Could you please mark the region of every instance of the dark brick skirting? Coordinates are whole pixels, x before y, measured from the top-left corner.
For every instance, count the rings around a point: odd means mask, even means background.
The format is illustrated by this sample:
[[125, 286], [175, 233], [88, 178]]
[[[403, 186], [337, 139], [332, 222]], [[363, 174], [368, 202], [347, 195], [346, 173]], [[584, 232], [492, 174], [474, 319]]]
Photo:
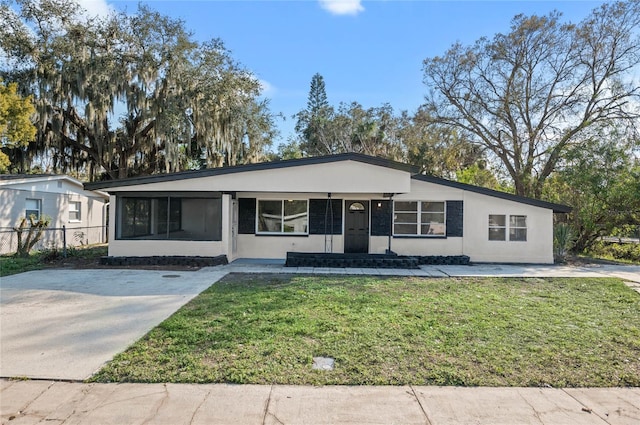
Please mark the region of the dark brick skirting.
[[460, 255], [458, 256], [414, 256], [418, 261], [419, 265], [470, 265], [470, 257], [465, 255]]
[[111, 256], [100, 257], [100, 264], [112, 266], [178, 266], [205, 267], [223, 265], [229, 264], [226, 255], [222, 255], [214, 257], [184, 256], [157, 256], [137, 257], [119, 256], [117, 257]]
[[418, 269], [418, 262], [415, 258], [390, 254], [352, 254], [330, 253], [312, 253], [288, 252], [285, 266], [290, 267], [318, 267], [341, 268], [393, 268]]
[[421, 265], [465, 265], [469, 264], [469, 256], [402, 256], [391, 254], [353, 254], [331, 253], [314, 253], [288, 252], [285, 266], [290, 267], [316, 267], [339, 268], [383, 268], [416, 269]]

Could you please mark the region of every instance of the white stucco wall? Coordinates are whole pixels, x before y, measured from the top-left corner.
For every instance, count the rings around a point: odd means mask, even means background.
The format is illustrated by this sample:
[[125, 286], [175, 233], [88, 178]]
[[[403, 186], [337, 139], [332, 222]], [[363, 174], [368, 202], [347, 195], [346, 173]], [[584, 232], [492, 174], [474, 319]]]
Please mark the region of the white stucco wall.
[[[261, 236], [242, 234], [238, 236], [238, 247], [237, 258], [256, 258], [285, 259], [287, 251], [304, 252], [325, 252], [325, 235], [293, 236]], [[343, 253], [343, 239], [342, 235], [333, 235], [333, 252], [338, 253]]]
[[340, 162], [271, 169], [267, 170], [257, 170], [212, 176], [137, 185], [126, 186], [109, 189], [112, 193], [116, 191], [209, 191], [268, 192], [303, 193], [314, 192], [320, 193], [335, 192], [360, 193], [395, 193], [408, 191], [410, 186], [410, 174], [404, 171], [353, 161]]
[[[470, 192], [465, 192], [464, 203], [464, 254], [470, 256], [471, 260], [475, 262], [537, 263], [553, 263], [553, 214], [551, 210], [497, 198], [493, 198]], [[506, 215], [506, 220], [509, 221], [509, 215], [525, 215], [527, 219], [527, 242], [509, 241], [507, 232], [506, 241], [490, 241], [488, 237], [488, 218], [490, 214]]]

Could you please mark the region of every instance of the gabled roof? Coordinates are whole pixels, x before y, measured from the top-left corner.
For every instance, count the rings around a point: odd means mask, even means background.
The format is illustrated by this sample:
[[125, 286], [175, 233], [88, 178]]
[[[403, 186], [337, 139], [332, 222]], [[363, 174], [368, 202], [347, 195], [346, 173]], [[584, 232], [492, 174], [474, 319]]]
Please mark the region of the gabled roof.
[[75, 185], [82, 187], [83, 183], [76, 179], [66, 175], [50, 174], [0, 174], [0, 185], [6, 185], [17, 184], [27, 182], [53, 181], [60, 180], [65, 180]]
[[572, 208], [568, 206], [535, 199], [516, 195], [505, 192], [498, 191], [486, 188], [449, 180], [427, 175], [417, 174], [411, 177], [417, 180], [436, 184], [460, 189], [485, 195], [512, 201], [534, 206], [548, 209], [552, 209], [554, 213], [568, 213], [572, 211]]
[[343, 161], [354, 161], [408, 172], [412, 174], [418, 172], [418, 168], [407, 164], [357, 153], [344, 153], [340, 154], [268, 162], [216, 168], [140, 177], [90, 183], [85, 183], [85, 189], [90, 190], [105, 189], [143, 184], [205, 177], [252, 171], [276, 169], [309, 165], [329, 163]]
[[[16, 180], [37, 179], [55, 177], [59, 175], [47, 174], [0, 174], [0, 181]], [[63, 177], [65, 176], [58, 176]]]
[[262, 170], [267, 170], [337, 162], [342, 161], [352, 161], [404, 171], [410, 174], [411, 178], [422, 181], [460, 189], [468, 191], [552, 210], [557, 213], [568, 213], [573, 209], [567, 206], [520, 196], [436, 177], [419, 174], [419, 168], [411, 165], [385, 159], [357, 153], [344, 153], [339, 154], [260, 163], [173, 173], [98, 182], [84, 184], [85, 189], [90, 190], [116, 188], [143, 184], [165, 182], [214, 176]]
[[[34, 183], [50, 181], [65, 181], [81, 189], [90, 190], [92, 189], [85, 189], [83, 183], [76, 179], [66, 175], [54, 174], [0, 174], [0, 187], [16, 185], [27, 183]], [[103, 198], [108, 200], [109, 196], [107, 193], [94, 190], [92, 190], [97, 194]]]

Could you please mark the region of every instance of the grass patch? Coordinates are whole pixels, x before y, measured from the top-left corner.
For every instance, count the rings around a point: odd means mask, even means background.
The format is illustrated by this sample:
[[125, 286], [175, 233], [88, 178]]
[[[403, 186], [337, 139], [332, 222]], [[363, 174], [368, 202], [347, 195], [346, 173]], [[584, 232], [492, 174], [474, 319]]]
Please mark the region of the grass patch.
[[[440, 279], [331, 276], [246, 275], [237, 274], [228, 276], [205, 291], [108, 364], [91, 379], [96, 382], [213, 382], [265, 384], [424, 385], [597, 387], [608, 386], [640, 386], [640, 297], [617, 279], [522, 279], [490, 278]], [[311, 370], [313, 356], [335, 357], [336, 367], [333, 371]]]
[[91, 246], [67, 248], [67, 258], [64, 258], [62, 249], [46, 249], [32, 253], [29, 257], [23, 258], [7, 255], [0, 256], [0, 276], [6, 276], [38, 269], [67, 266], [77, 266], [82, 267], [97, 264], [98, 259], [103, 256], [107, 255], [108, 248], [107, 245], [93, 245]]

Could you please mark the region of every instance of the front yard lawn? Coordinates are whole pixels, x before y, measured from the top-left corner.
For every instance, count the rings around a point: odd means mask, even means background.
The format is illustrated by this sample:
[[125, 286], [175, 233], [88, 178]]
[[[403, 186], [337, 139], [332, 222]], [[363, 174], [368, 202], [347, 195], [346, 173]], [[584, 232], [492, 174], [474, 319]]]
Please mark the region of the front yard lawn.
[[107, 255], [108, 248], [106, 244], [101, 244], [77, 247], [68, 247], [67, 258], [63, 258], [63, 252], [61, 248], [47, 249], [37, 252], [33, 252], [30, 256], [25, 258], [17, 257], [11, 254], [0, 256], [0, 277], [7, 276], [28, 271], [37, 270], [48, 268], [68, 267], [87, 268], [98, 266], [100, 257]]
[[[640, 386], [640, 296], [617, 279], [466, 278], [462, 279], [387, 278], [360, 276], [310, 276], [233, 274], [216, 283], [103, 368], [92, 380], [98, 382], [212, 382], [268, 384], [423, 385], [595, 387], [610, 386]], [[315, 355], [335, 358], [335, 369], [331, 371], [312, 370], [312, 359]]]

